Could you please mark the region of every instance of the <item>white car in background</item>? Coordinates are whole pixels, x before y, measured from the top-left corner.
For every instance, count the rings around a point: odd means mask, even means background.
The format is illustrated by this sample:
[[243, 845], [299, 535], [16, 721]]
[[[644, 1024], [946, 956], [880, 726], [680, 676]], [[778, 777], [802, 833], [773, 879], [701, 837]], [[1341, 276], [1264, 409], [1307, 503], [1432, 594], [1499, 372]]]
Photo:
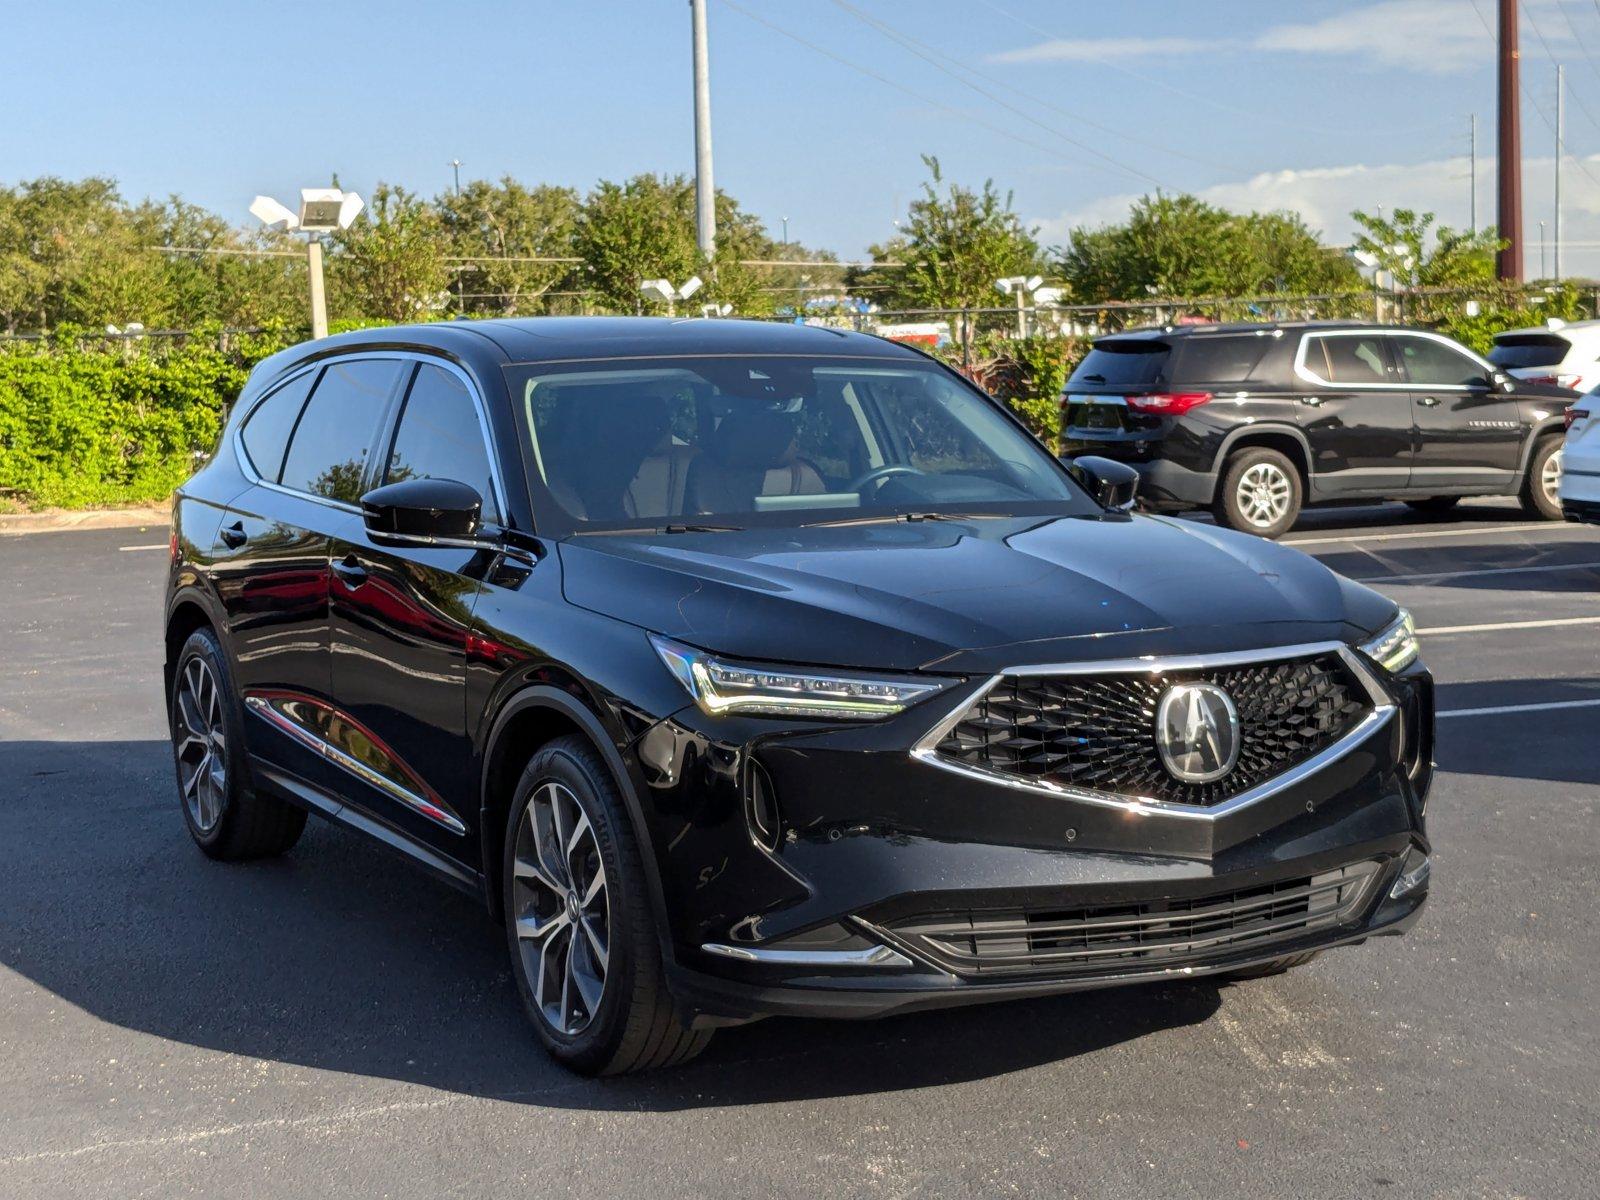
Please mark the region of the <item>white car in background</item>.
[[1569, 388], [1585, 393], [1600, 384], [1600, 320], [1566, 322], [1552, 318], [1542, 326], [1506, 331], [1496, 335], [1488, 358], [1498, 368], [1517, 378]]
[[1564, 447], [1559, 492], [1563, 513], [1568, 520], [1583, 521], [1600, 524], [1600, 394], [1591, 391], [1565, 414], [1568, 425]]

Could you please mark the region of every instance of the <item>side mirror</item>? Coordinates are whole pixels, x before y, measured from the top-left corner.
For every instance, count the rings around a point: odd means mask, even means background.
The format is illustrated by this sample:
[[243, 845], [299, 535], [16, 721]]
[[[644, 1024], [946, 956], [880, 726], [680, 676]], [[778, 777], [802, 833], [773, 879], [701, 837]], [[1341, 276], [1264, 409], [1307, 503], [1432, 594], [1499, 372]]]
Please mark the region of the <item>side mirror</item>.
[[1491, 386], [1492, 390], [1507, 392], [1513, 391], [1515, 386], [1514, 380], [1505, 372], [1496, 370], [1491, 377]]
[[365, 526], [373, 541], [390, 544], [435, 544], [476, 546], [486, 544], [479, 534], [482, 499], [477, 490], [466, 484], [451, 480], [420, 478], [391, 483], [368, 492], [360, 498]]
[[1131, 508], [1135, 498], [1140, 477], [1135, 469], [1123, 463], [1097, 456], [1079, 456], [1068, 463], [1068, 468], [1075, 478], [1103, 508], [1125, 512]]

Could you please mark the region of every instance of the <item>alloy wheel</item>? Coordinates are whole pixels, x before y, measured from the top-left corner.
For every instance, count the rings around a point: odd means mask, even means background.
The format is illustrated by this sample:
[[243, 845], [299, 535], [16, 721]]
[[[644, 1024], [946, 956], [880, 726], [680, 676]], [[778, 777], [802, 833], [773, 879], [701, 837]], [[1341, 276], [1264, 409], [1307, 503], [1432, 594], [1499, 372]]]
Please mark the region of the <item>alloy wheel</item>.
[[596, 1017], [603, 996], [609, 958], [610, 911], [606, 875], [594, 827], [575, 792], [558, 782], [546, 781], [535, 790], [518, 825], [513, 865], [513, 918], [524, 969], [540, 1016], [554, 1031], [569, 1037], [581, 1032]]
[[1552, 506], [1559, 506], [1560, 500], [1559, 496], [1564, 452], [1564, 447], [1560, 447], [1548, 457], [1542, 467], [1540, 475], [1540, 486], [1547, 502]]
[[1259, 462], [1249, 467], [1240, 477], [1236, 490], [1237, 505], [1241, 513], [1250, 524], [1267, 529], [1282, 520], [1289, 510], [1292, 493], [1291, 482], [1282, 470], [1271, 462]]
[[203, 833], [210, 833], [220, 820], [227, 791], [228, 760], [221, 691], [212, 668], [203, 658], [194, 657], [185, 665], [178, 689], [175, 717], [176, 752], [183, 799], [195, 827]]

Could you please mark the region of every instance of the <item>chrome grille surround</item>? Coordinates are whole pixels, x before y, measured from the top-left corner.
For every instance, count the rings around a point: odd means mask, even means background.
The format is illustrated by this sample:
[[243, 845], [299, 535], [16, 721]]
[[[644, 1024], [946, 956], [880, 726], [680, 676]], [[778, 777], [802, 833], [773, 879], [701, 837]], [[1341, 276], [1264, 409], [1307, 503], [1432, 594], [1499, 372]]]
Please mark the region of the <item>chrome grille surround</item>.
[[[1212, 655], [1164, 656], [1011, 667], [986, 678], [960, 695], [951, 711], [912, 748], [911, 755], [922, 763], [977, 779], [1056, 798], [1135, 811], [1166, 814], [1182, 818], [1211, 820], [1259, 801], [1330, 765], [1396, 717], [1396, 706], [1368, 663], [1351, 647], [1339, 642], [1324, 642]], [[1170, 676], [1194, 676], [1205, 671], [1308, 660], [1335, 655], [1361, 692], [1367, 708], [1364, 714], [1332, 743], [1241, 791], [1206, 804], [1187, 803], [1154, 796], [1058, 783], [1043, 777], [1009, 772], [981, 764], [959, 761], [939, 751], [942, 743], [986, 697], [1009, 680], [1047, 677], [1123, 675], [1146, 682]]]

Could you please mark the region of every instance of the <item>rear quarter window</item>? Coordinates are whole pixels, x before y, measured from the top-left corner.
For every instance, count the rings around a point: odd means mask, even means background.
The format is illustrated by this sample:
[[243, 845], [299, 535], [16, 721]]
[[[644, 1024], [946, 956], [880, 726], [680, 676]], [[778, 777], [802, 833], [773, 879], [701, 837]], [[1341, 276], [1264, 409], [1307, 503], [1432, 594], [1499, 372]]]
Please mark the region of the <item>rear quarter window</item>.
[[1172, 348], [1168, 343], [1144, 339], [1105, 340], [1094, 346], [1070, 378], [1069, 387], [1077, 384], [1125, 386], [1146, 386], [1162, 381]]
[[1272, 339], [1264, 336], [1249, 335], [1245, 336], [1194, 336], [1184, 341], [1178, 355], [1174, 375], [1181, 382], [1246, 382], [1252, 379], [1272, 343]]

